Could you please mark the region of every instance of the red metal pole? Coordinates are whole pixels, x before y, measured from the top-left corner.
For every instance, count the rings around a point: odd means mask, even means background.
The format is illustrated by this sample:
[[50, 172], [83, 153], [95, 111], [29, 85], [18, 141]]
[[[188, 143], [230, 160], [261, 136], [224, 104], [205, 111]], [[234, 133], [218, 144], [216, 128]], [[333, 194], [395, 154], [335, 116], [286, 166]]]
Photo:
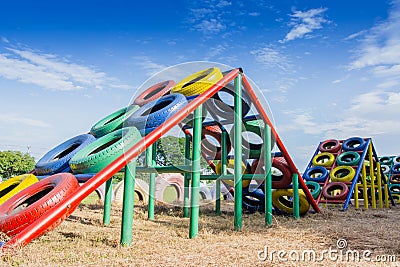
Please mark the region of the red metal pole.
[[243, 73], [242, 79], [244, 86], [249, 94], [256, 108], [261, 115], [265, 123], [267, 123], [271, 128], [272, 134], [275, 136], [277, 145], [288, 164], [292, 172], [297, 174], [299, 182], [308, 200], [311, 204], [314, 210], [319, 213], [321, 212], [319, 208], [307, 187], [302, 177], [291, 158], [282, 141], [276, 131], [273, 125], [258, 99], [255, 93], [245, 75]]
[[148, 146], [152, 144], [185, 118], [198, 107], [236, 77], [240, 69], [233, 69], [208, 90], [190, 102], [181, 110], [170, 118], [135, 145], [118, 158], [95, 175], [60, 203], [26, 228], [3, 245], [2, 250], [5, 251], [14, 247], [19, 247], [25, 245], [45, 232], [45, 230], [51, 226], [68, 213], [71, 207], [75, 207], [92, 192], [140, 154], [145, 151]]

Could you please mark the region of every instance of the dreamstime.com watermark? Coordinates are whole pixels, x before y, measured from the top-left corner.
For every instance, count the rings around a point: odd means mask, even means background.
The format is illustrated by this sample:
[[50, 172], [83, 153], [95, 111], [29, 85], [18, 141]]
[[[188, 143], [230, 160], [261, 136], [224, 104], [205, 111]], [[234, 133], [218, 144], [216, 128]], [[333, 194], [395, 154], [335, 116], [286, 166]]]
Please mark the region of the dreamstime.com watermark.
[[391, 262], [396, 262], [396, 255], [373, 255], [372, 251], [368, 250], [352, 250], [348, 248], [347, 240], [341, 238], [336, 241], [336, 247], [328, 247], [330, 248], [318, 252], [314, 249], [288, 250], [290, 251], [282, 250], [274, 250], [265, 245], [263, 250], [259, 250], [257, 256], [260, 261], [279, 262], [321, 262], [325, 261], [340, 262], [380, 262], [384, 263]]

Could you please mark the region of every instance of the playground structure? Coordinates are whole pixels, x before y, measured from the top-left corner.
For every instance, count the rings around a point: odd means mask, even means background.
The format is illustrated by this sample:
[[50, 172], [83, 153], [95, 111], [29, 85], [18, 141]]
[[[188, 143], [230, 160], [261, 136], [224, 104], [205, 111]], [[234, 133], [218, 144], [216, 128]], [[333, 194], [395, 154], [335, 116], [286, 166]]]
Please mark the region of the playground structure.
[[[17, 209], [24, 204], [30, 207], [39, 199], [52, 204], [39, 215], [32, 215], [28, 224], [16, 228], [16, 223], [9, 224], [7, 216], [0, 221], [0, 228], [11, 235], [11, 239], [3, 245], [2, 250], [24, 245], [55, 227], [71, 214], [83, 199], [96, 190], [104, 201], [103, 223], [107, 225], [110, 221], [111, 204], [114, 198], [123, 204], [121, 234], [121, 245], [132, 244], [132, 225], [135, 189], [140, 200], [148, 206], [148, 220], [154, 220], [155, 201], [160, 199], [161, 189], [174, 183], [180, 192], [184, 217], [190, 217], [189, 238], [198, 236], [199, 205], [202, 194], [210, 198], [201, 181], [215, 181], [215, 188], [211, 195], [215, 195], [215, 213], [221, 214], [221, 202], [220, 197], [222, 190], [234, 196], [234, 229], [241, 231], [243, 210], [265, 212], [265, 226], [272, 225], [272, 214], [291, 213], [298, 218], [312, 207], [315, 212], [320, 212], [319, 203], [342, 204], [347, 208], [353, 195], [357, 207], [359, 194], [347, 193], [339, 199], [333, 195], [326, 197], [317, 190], [310, 191], [296, 167], [244, 72], [238, 68], [223, 72], [214, 67], [194, 73], [177, 83], [169, 80], [158, 83], [145, 90], [127, 107], [114, 112], [94, 125], [89, 133], [72, 138], [46, 154], [37, 164], [31, 175], [37, 175], [40, 181], [35, 184], [37, 194], [22, 190], [4, 203], [3, 210]], [[375, 173], [374, 169], [380, 170], [378, 159], [370, 139], [361, 139], [364, 144], [350, 154], [350, 158], [357, 155], [362, 159], [344, 170], [356, 172], [352, 181], [343, 181], [329, 189], [332, 183], [327, 179], [309, 186], [315, 189], [322, 185], [329, 193], [350, 188], [349, 192], [362, 191], [367, 208], [370, 197], [373, 208], [376, 203], [375, 194], [371, 193], [377, 191], [379, 206], [388, 204], [389, 198], [394, 203], [384, 175], [379, 171]], [[184, 162], [181, 166], [156, 166], [156, 142], [177, 125], [184, 134]], [[337, 157], [347, 162], [348, 155], [340, 156], [346, 140], [334, 141], [335, 152], [328, 156], [329, 165], [324, 172], [321, 168], [315, 173], [311, 162], [305, 172], [312, 180], [335, 168]], [[67, 180], [70, 188], [67, 194], [54, 198], [45, 198], [52, 188], [61, 187], [62, 180]], [[124, 182], [117, 185], [118, 190], [113, 194], [111, 177], [120, 171], [124, 171]], [[214, 173], [202, 175], [200, 162], [202, 156]], [[319, 148], [312, 157], [323, 157], [313, 165], [325, 164], [323, 151]], [[246, 132], [254, 134], [262, 141], [257, 143], [242, 136]], [[149, 184], [135, 177], [137, 173], [149, 174]], [[227, 93], [234, 99], [233, 104], [228, 105], [220, 93]], [[137, 157], [145, 152], [145, 164], [137, 167]], [[344, 180], [341, 169], [337, 174], [339, 180]], [[332, 149], [331, 145], [325, 147], [323, 143], [322, 149]], [[253, 107], [255, 114], [248, 114]], [[166, 179], [157, 178], [158, 173]], [[0, 210], [0, 215], [8, 213]], [[6, 230], [1, 225], [9, 225]], [[20, 218], [12, 218], [15, 222]]]
[[384, 171], [381, 167], [381, 162], [378, 158], [371, 138], [353, 137], [345, 140], [341, 140], [331, 139], [320, 142], [304, 173], [303, 178], [307, 181], [306, 184], [313, 189], [313, 194], [316, 200], [317, 204], [322, 203], [326, 206], [328, 204], [342, 206], [342, 210], [347, 210], [353, 199], [355, 208], [359, 208], [361, 199], [362, 199], [364, 208], [368, 209], [370, 202], [372, 209], [381, 208], [389, 208], [390, 204], [395, 205], [390, 188], [389, 181]]
[[381, 165], [383, 174], [385, 175], [385, 179], [388, 181], [388, 185], [389, 191], [393, 198], [396, 203], [396, 204], [400, 204], [400, 156], [382, 156], [378, 158]]

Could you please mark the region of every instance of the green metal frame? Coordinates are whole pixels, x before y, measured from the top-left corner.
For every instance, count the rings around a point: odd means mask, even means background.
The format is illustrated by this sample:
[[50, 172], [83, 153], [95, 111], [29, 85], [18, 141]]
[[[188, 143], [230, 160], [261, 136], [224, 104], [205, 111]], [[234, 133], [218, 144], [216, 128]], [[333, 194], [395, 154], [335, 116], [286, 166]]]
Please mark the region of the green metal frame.
[[[243, 226], [242, 219], [242, 184], [243, 180], [260, 179], [264, 180], [265, 188], [265, 226], [272, 226], [272, 177], [271, 173], [272, 163], [271, 148], [272, 132], [269, 125], [265, 123], [264, 145], [264, 149], [263, 153], [264, 157], [265, 174], [243, 174], [242, 164], [242, 76], [239, 72], [234, 81], [235, 92], [234, 99], [234, 118], [233, 122], [234, 132], [234, 174], [228, 174], [227, 169], [227, 133], [225, 129], [222, 129], [221, 140], [221, 152], [223, 156], [221, 158], [221, 175], [201, 175], [200, 170], [202, 123], [202, 105], [200, 105], [194, 110], [193, 130], [192, 137], [189, 133], [185, 135], [185, 161], [183, 166], [157, 166], [155, 161], [156, 153], [156, 143], [150, 145], [146, 150], [146, 166], [137, 168], [134, 160], [125, 167], [125, 185], [123, 205], [123, 219], [121, 231], [121, 244], [128, 247], [132, 241], [132, 225], [133, 217], [135, 172], [148, 173], [150, 177], [149, 186], [148, 215], [148, 220], [154, 220], [155, 191], [156, 173], [184, 173], [184, 188], [183, 217], [190, 218], [189, 238], [194, 238], [198, 235], [199, 213], [200, 198], [199, 194], [200, 180], [216, 180], [216, 194], [215, 211], [217, 215], [221, 214], [221, 202], [220, 198], [221, 188], [221, 182], [224, 180], [234, 180], [234, 188], [235, 192], [234, 205], [234, 230], [241, 231]], [[299, 219], [298, 177], [296, 173], [293, 176], [293, 190], [296, 192], [293, 197], [294, 205], [294, 217]], [[107, 208], [105, 208], [104, 223], [109, 223], [109, 206], [107, 201]]]

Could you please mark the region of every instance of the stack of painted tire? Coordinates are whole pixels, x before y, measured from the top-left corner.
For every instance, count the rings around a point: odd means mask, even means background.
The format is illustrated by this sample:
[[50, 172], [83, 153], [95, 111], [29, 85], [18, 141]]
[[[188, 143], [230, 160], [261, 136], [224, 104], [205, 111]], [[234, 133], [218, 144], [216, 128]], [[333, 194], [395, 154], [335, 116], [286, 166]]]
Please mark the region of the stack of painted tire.
[[[149, 203], [148, 202], [149, 194], [149, 187], [148, 183], [143, 180], [139, 179], [135, 179], [134, 199], [134, 203], [145, 204]], [[114, 203], [121, 205], [123, 204], [124, 188], [124, 181], [120, 181], [115, 187], [114, 194]]]
[[344, 140], [329, 139], [321, 142], [302, 177], [306, 180], [306, 185], [311, 189], [311, 193], [315, 199], [323, 199], [327, 202], [343, 202], [346, 198], [349, 192], [349, 187], [355, 177], [356, 171], [360, 166], [361, 162], [361, 156], [366, 147], [366, 140], [358, 137], [354, 137]]
[[[155, 199], [161, 202], [171, 204], [179, 204], [179, 205], [183, 203], [184, 193], [184, 176], [181, 174], [170, 174], [164, 173], [156, 176], [155, 195]], [[201, 183], [199, 188], [199, 192], [201, 201], [206, 202], [213, 200], [212, 199], [211, 191], [205, 183]], [[189, 198], [191, 192], [189, 190]]]
[[[9, 179], [0, 185], [0, 230], [10, 236], [14, 236], [54, 206], [61, 202], [78, 187], [78, 180], [71, 174], [69, 174], [69, 162], [74, 155], [82, 148], [94, 141], [94, 136], [87, 134], [83, 134], [70, 139], [57, 146], [45, 154], [36, 164], [33, 174], [28, 174], [15, 177]], [[60, 223], [73, 212], [76, 207], [71, 207], [59, 221]]]
[[[221, 157], [227, 157], [227, 174], [233, 174], [234, 162], [234, 157], [228, 155], [232, 148], [233, 139], [228, 137], [234, 136], [233, 127], [229, 133], [223, 128], [217, 125], [203, 127], [202, 155], [206, 160], [216, 162], [215, 171], [217, 175], [222, 175], [222, 168]], [[264, 173], [263, 166], [263, 155], [262, 151], [263, 147], [262, 142], [254, 142], [254, 135], [261, 139], [264, 134], [263, 122], [259, 120], [250, 120], [243, 123], [244, 128], [243, 133], [250, 132], [253, 136], [253, 141], [243, 137], [242, 142], [242, 149], [244, 156], [247, 160], [242, 159], [242, 174], [260, 174]], [[283, 157], [277, 157], [273, 159], [272, 166], [273, 173], [272, 177], [273, 183], [273, 204], [275, 208], [289, 213], [293, 213], [293, 208], [292, 197], [293, 193], [290, 188], [292, 180], [292, 173], [289, 166]], [[265, 198], [263, 190], [264, 186], [259, 182], [254, 189], [250, 186], [251, 180], [245, 180], [242, 182], [243, 192], [243, 208], [249, 212], [264, 211], [264, 200]], [[300, 194], [300, 211], [302, 215], [308, 211], [310, 206], [305, 195], [302, 191]], [[224, 130], [227, 137], [226, 142], [227, 151], [225, 155], [222, 155], [222, 133]], [[234, 185], [233, 181], [223, 180], [224, 186], [231, 192], [233, 192]], [[214, 142], [210, 141], [214, 138]], [[261, 189], [257, 189], [260, 185]], [[272, 142], [275, 142], [273, 138]]]
[[390, 192], [396, 203], [400, 204], [400, 156], [383, 156], [379, 158], [379, 162], [381, 163], [381, 168], [388, 181], [388, 185]]

